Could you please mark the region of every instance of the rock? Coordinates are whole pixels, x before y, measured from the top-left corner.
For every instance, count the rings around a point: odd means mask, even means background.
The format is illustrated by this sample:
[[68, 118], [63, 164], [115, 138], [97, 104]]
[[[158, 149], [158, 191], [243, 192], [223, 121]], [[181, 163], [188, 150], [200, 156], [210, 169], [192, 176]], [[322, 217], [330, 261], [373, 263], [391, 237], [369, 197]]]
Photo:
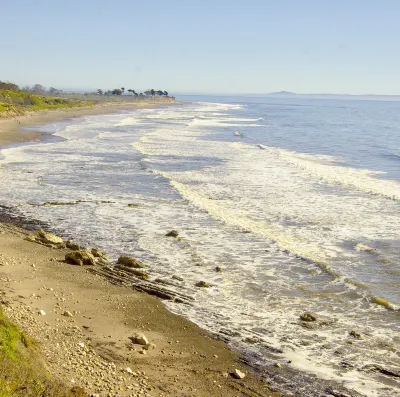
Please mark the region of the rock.
[[38, 314], [42, 315], [42, 316], [46, 315], [46, 314], [44, 310], [39, 310]]
[[75, 265], [83, 266], [84, 265], [95, 265], [96, 261], [93, 255], [89, 252], [85, 250], [78, 250], [76, 251], [72, 251], [66, 254], [65, 257], [66, 262]]
[[221, 272], [222, 270], [223, 269], [219, 266], [216, 266], [215, 269], [216, 272]]
[[177, 230], [172, 230], [169, 232], [164, 236], [169, 237], [176, 237], [174, 238], [178, 237], [179, 233]]
[[139, 204], [135, 203], [130, 203], [129, 202], [128, 207], [132, 207], [130, 208], [135, 207], [139, 207]]
[[372, 253], [376, 251], [374, 248], [362, 243], [360, 243], [355, 246], [355, 250], [359, 251], [360, 252], [365, 252]]
[[149, 342], [145, 335], [143, 334], [136, 334], [132, 337], [130, 337], [133, 343], [137, 344], [142, 345], [144, 346], [149, 344]]
[[68, 311], [64, 311], [62, 315], [66, 317], [73, 317], [72, 313]]
[[204, 281], [200, 281], [196, 283], [195, 286], [198, 287], [206, 288], [209, 287], [208, 283], [207, 283]]
[[353, 330], [349, 332], [350, 336], [354, 337], [356, 339], [361, 339], [361, 334], [356, 331], [357, 330]]
[[131, 368], [127, 367], [126, 369], [125, 367], [125, 371], [130, 374], [133, 374], [133, 372]]
[[73, 250], [79, 250], [81, 249], [80, 245], [76, 243], [71, 240], [69, 240], [65, 242], [66, 249], [67, 248]]
[[308, 322], [313, 322], [317, 320], [316, 316], [311, 313], [302, 313], [304, 314], [300, 315], [300, 320]]
[[142, 262], [135, 258], [127, 256], [120, 256], [118, 259], [118, 263], [128, 267], [140, 269], [138, 268], [144, 268], [145, 266]]
[[246, 375], [238, 369], [234, 369], [234, 371], [230, 374], [236, 379], [241, 379], [245, 378]]
[[136, 276], [140, 278], [145, 280], [149, 278], [149, 275], [144, 271], [140, 269], [127, 267], [124, 265], [118, 265], [114, 267], [118, 270], [124, 270], [122, 271], [127, 272]]
[[145, 355], [148, 353], [144, 350], [140, 350], [142, 351], [139, 351], [139, 354]]
[[156, 345], [152, 343], [149, 343], [143, 346], [144, 351], [145, 350], [154, 350], [156, 347]]
[[92, 248], [90, 252], [96, 258], [100, 258], [106, 260], [108, 260], [109, 259], [107, 254], [96, 248]]
[[33, 233], [29, 234], [26, 238], [27, 241], [35, 242], [40, 244], [49, 245], [60, 246], [64, 246], [64, 242], [63, 239], [53, 234], [44, 231], [44, 230], [40, 229]]
[[282, 365], [280, 363], [276, 363], [273, 365], [277, 368], [282, 368]]
[[176, 275], [174, 275], [173, 274], [172, 279], [179, 281], [184, 281], [184, 279], [183, 278]]

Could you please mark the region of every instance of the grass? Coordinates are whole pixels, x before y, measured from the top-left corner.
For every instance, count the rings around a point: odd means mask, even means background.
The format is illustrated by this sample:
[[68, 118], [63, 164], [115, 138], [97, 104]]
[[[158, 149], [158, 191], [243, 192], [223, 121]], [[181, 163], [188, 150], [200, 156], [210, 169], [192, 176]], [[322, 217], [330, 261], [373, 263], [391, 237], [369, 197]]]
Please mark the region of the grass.
[[70, 389], [51, 377], [44, 363], [37, 343], [25, 333], [19, 329], [17, 325], [9, 321], [5, 316], [0, 306], [0, 397], [86, 397], [86, 393], [82, 389], [78, 388]]
[[90, 101], [72, 98], [65, 98], [46, 96], [35, 95], [19, 91], [7, 90], [0, 90], [0, 117], [6, 117], [10, 116], [21, 115], [28, 111], [35, 111], [53, 109], [91, 106], [94, 104]]

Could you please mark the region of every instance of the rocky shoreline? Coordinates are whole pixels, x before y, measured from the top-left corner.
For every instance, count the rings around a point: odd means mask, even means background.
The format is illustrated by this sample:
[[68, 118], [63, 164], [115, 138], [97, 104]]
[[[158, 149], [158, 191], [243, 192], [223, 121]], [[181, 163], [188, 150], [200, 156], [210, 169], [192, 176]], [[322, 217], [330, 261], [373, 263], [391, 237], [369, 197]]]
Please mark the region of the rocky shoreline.
[[[240, 363], [239, 357], [224, 344], [190, 322], [169, 312], [158, 299], [123, 285], [117, 279], [114, 285], [100, 274], [101, 269], [110, 271], [103, 255], [97, 251], [73, 250], [67, 247], [78, 248], [71, 242], [65, 242], [59, 237], [40, 231], [29, 233], [16, 226], [2, 223], [0, 227], [0, 261], [2, 305], [6, 316], [37, 340], [51, 374], [66, 383], [69, 387], [82, 388], [90, 396], [227, 396], [276, 396], [260, 378], [252, 374], [249, 368]], [[73, 252], [85, 252], [96, 264], [85, 266], [73, 266], [64, 259]], [[136, 268], [129, 265], [119, 263], [116, 272]], [[138, 281], [142, 277], [133, 275]], [[130, 261], [119, 258], [126, 263]]]

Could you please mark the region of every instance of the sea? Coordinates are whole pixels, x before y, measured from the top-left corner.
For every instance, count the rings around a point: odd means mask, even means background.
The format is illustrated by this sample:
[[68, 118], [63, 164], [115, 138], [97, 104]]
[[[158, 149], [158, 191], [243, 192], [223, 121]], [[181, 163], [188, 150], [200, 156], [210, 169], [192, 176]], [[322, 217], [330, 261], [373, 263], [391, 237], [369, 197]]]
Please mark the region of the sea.
[[[34, 127], [45, 134], [40, 142], [5, 147], [0, 152], [1, 206], [27, 222], [39, 222], [49, 230], [86, 246], [103, 249], [115, 260], [122, 254], [134, 256], [147, 264], [152, 279], [164, 280], [169, 287], [194, 298], [190, 305], [165, 300], [168, 309], [189, 319], [228, 343], [242, 354], [243, 360], [262, 376], [268, 384], [290, 396], [361, 396], [392, 397], [400, 393], [400, 102], [293, 98], [182, 96], [176, 104], [122, 111], [112, 114], [88, 116]], [[179, 238], [164, 236], [171, 230], [179, 231]], [[209, 287], [196, 287], [203, 280]]]

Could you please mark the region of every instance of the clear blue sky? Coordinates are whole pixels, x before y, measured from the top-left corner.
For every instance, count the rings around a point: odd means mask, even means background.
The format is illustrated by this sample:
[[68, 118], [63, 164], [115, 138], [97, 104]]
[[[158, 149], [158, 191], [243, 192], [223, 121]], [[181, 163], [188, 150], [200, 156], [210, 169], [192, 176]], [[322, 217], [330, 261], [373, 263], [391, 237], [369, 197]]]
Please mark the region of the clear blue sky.
[[235, 93], [261, 93], [284, 90], [306, 93], [312, 92], [400, 94], [400, 0], [125, 0], [0, 0], [0, 80], [11, 80], [21, 85], [39, 83], [60, 88], [103, 88], [124, 87], [142, 90], [148, 88], [163, 89], [174, 92]]

